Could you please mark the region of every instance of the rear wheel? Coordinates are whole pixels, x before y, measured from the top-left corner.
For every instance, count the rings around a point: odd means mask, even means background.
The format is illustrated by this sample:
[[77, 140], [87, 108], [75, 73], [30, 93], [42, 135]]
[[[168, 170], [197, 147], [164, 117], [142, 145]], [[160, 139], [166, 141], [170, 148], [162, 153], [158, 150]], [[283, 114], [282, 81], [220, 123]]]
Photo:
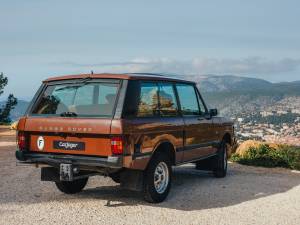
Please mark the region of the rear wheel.
[[222, 178], [226, 176], [227, 172], [227, 146], [225, 142], [223, 140], [217, 154], [214, 159], [214, 167], [213, 172], [214, 176], [218, 178]]
[[158, 154], [154, 155], [150, 162], [148, 167], [145, 172], [144, 179], [144, 197], [146, 201], [153, 203], [158, 203], [164, 201], [167, 196], [169, 192], [171, 186], [172, 170], [171, 166], [171, 162], [167, 154], [161, 153], [156, 153]]
[[89, 178], [82, 178], [84, 179], [80, 179], [72, 181], [61, 181], [55, 182], [56, 185], [58, 189], [62, 192], [66, 194], [74, 194], [80, 192], [86, 186], [88, 179]]
[[114, 182], [118, 183], [122, 182], [120, 180], [120, 172], [115, 172], [117, 173], [113, 173], [109, 174], [109, 176]]
[[214, 159], [215, 161], [214, 157], [212, 157], [198, 161], [194, 164], [196, 164], [196, 170], [207, 170], [211, 171], [213, 169]]

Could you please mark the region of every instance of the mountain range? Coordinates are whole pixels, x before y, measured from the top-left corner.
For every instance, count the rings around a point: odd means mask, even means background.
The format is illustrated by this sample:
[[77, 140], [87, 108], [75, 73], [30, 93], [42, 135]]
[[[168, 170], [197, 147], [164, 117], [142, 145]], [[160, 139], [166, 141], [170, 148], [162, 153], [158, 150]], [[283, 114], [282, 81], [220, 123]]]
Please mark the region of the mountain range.
[[220, 93], [218, 92], [247, 93], [254, 93], [258, 92], [265, 95], [271, 94], [273, 95], [275, 91], [276, 94], [289, 95], [300, 95], [300, 81], [288, 82], [273, 83], [262, 79], [254, 78], [242, 77], [230, 75], [219, 76], [213, 75], [205, 75], [201, 76], [187, 76], [188, 79], [192, 80], [197, 82], [202, 92], [215, 92]]
[[[257, 110], [263, 110], [269, 107], [275, 107], [279, 104], [296, 104], [292, 107], [300, 109], [300, 105], [298, 105], [300, 98], [300, 81], [275, 83], [270, 82], [262, 79], [243, 77], [231, 75], [225, 75], [221, 76], [213, 75], [203, 75], [199, 76], [193, 75], [186, 75], [185, 79], [196, 81], [207, 104], [211, 108], [218, 108], [222, 115], [230, 116], [245, 112], [249, 112]], [[11, 118], [14, 120], [24, 114], [29, 103], [29, 101], [19, 100], [18, 104], [11, 113]]]
[[287, 109], [300, 109], [300, 81], [288, 82], [273, 83], [262, 79], [243, 77], [228, 75], [221, 76], [209, 75], [204, 76], [189, 76], [189, 79], [196, 81], [199, 87], [201, 92], [209, 107], [214, 108], [218, 108], [222, 115], [231, 117], [231, 116], [244, 113], [248, 114], [254, 112], [266, 110], [279, 109], [283, 110], [285, 105]]

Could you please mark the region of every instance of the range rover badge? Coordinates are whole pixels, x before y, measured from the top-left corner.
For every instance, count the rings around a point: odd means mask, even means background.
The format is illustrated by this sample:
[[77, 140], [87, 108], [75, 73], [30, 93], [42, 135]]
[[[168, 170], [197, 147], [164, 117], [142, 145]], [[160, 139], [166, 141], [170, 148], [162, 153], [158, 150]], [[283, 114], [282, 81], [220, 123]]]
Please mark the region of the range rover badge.
[[37, 140], [37, 145], [38, 149], [42, 151], [44, 148], [44, 138], [41, 136], [39, 136]]

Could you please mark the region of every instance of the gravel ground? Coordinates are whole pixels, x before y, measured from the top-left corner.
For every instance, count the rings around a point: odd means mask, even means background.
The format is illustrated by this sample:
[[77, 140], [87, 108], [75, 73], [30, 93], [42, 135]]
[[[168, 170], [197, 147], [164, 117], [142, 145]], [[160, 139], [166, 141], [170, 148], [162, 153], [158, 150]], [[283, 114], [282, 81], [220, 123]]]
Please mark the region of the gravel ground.
[[[15, 139], [11, 134], [0, 133], [0, 224], [114, 224], [203, 224], [281, 224], [300, 224], [300, 174], [289, 170], [281, 169], [271, 169], [248, 167], [230, 163], [228, 175], [225, 179], [215, 179], [210, 174], [194, 170], [192, 165], [174, 168], [174, 177], [172, 189], [166, 201], [159, 204], [151, 204], [144, 202], [140, 194], [120, 189], [118, 185], [108, 178], [100, 177], [93, 177], [83, 192], [72, 196], [60, 193], [52, 182], [41, 182], [39, 169], [29, 166], [16, 165], [14, 154], [15, 147], [12, 143]], [[4, 142], [9, 143], [6, 147]]]

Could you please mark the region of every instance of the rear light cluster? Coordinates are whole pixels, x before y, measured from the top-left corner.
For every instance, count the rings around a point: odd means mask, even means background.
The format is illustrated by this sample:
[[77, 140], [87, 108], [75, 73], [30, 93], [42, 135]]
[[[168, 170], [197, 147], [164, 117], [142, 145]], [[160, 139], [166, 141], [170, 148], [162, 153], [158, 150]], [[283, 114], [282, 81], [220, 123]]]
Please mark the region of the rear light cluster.
[[27, 141], [26, 136], [24, 132], [18, 132], [17, 139], [17, 143], [19, 150], [25, 150], [27, 147]]
[[123, 139], [120, 137], [112, 137], [111, 140], [111, 150], [114, 155], [118, 155], [123, 154]]

